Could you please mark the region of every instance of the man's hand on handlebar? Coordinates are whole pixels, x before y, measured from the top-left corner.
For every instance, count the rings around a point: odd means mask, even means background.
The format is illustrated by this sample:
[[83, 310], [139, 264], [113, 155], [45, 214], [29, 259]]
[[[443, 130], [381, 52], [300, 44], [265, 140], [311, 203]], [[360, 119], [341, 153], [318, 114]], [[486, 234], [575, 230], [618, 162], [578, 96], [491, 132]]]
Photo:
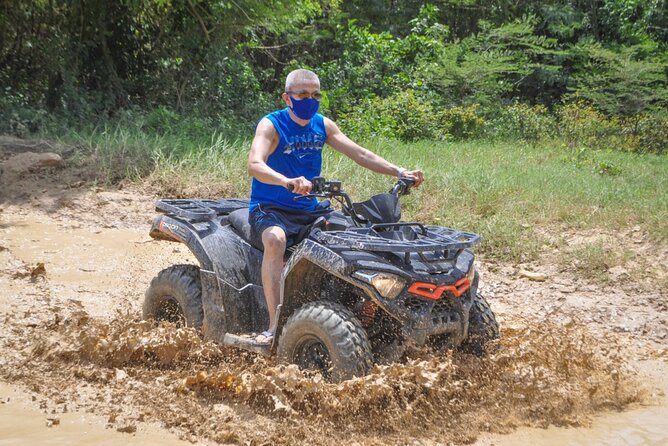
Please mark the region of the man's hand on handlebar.
[[288, 179], [285, 186], [287, 189], [297, 194], [306, 195], [310, 193], [312, 189], [312, 183], [305, 178], [306, 177], [300, 176], [302, 177], [292, 178]]
[[418, 169], [416, 170], [408, 171], [404, 171], [401, 175], [402, 178], [408, 178], [414, 181], [414, 186], [412, 187], [418, 187], [421, 185], [424, 180], [424, 175], [422, 171]]

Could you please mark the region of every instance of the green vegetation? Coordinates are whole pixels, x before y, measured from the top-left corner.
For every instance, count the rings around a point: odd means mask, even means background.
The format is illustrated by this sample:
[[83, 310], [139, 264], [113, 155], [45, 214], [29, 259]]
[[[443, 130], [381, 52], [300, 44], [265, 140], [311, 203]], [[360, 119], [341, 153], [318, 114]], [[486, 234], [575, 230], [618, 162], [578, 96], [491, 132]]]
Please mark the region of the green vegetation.
[[[408, 217], [481, 232], [485, 251], [499, 259], [533, 259], [547, 244], [535, 227], [547, 225], [620, 228], [640, 222], [656, 237], [666, 237], [668, 170], [665, 154], [668, 146], [668, 0], [604, 0], [593, 2], [554, 0], [407, 0], [399, 2], [380, 0], [271, 0], [222, 1], [204, 0], [19, 0], [0, 4], [0, 132], [25, 137], [36, 135], [77, 143], [80, 159], [92, 154], [99, 178], [112, 183], [127, 178], [148, 182], [165, 195], [247, 195], [245, 160], [254, 125], [264, 114], [279, 107], [285, 74], [297, 67], [309, 67], [319, 74], [325, 94], [321, 112], [335, 119], [347, 133], [400, 165], [423, 168], [430, 180], [405, 203]], [[325, 174], [348, 180], [347, 188], [358, 199], [388, 188], [387, 180], [363, 171], [335, 154], [326, 156]]]
[[[557, 141], [544, 140], [530, 144], [516, 141], [424, 141], [405, 143], [394, 140], [373, 139], [365, 146], [400, 165], [421, 167], [428, 180], [403, 201], [405, 218], [477, 232], [483, 236], [483, 252], [498, 260], [527, 261], [536, 259], [541, 252], [551, 247], [542, 234], [545, 228], [603, 228], [617, 231], [639, 223], [656, 239], [668, 237], [668, 158], [658, 155], [572, 149]], [[171, 135], [155, 136], [119, 129], [98, 130], [85, 137], [79, 134], [68, 134], [61, 141], [88, 148], [99, 170], [98, 178], [109, 181], [127, 178], [150, 187], [161, 196], [194, 197], [248, 196], [250, 182], [246, 169], [249, 140], [227, 141], [219, 135], [196, 142]], [[342, 180], [353, 198], [360, 200], [389, 189], [393, 180], [370, 172], [330, 149], [326, 151], [323, 175]]]
[[0, 3], [0, 131], [24, 136], [45, 132], [56, 134], [93, 125], [139, 121], [145, 130], [174, 133], [175, 127], [191, 135], [219, 133], [230, 139], [247, 136], [261, 115], [281, 105], [278, 99], [286, 73], [297, 66], [310, 67], [320, 75], [325, 92], [324, 113], [342, 122], [343, 128], [364, 139], [379, 136], [406, 141], [512, 137], [534, 140], [554, 132], [554, 126], [576, 114], [576, 139], [584, 130], [586, 147], [657, 153], [666, 151], [668, 121], [668, 8], [665, 0], [604, 0], [596, 2], [569, 2], [562, 0], [406, 0], [401, 2], [349, 0], [253, 0], [224, 2], [209, 0], [54, 0], [22, 0]]

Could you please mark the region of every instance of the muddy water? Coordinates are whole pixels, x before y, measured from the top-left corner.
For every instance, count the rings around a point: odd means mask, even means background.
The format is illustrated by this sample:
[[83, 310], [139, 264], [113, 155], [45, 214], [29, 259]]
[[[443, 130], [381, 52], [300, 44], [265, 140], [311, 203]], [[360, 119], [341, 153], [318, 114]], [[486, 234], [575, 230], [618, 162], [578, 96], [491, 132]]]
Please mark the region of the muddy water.
[[[78, 223], [65, 224], [43, 216], [38, 219], [26, 219], [19, 216], [5, 215], [0, 240], [11, 257], [10, 264], [19, 272], [26, 273], [40, 263], [44, 264], [46, 281], [45, 285], [58, 303], [79, 302], [93, 316], [107, 317], [121, 306], [137, 308], [140, 303], [142, 288], [150, 282], [151, 275], [173, 262], [193, 262], [188, 250], [182, 245], [159, 243], [149, 238], [145, 230], [90, 228], [81, 229]], [[25, 303], [0, 297], [0, 312], [9, 311]], [[0, 289], [7, 296], [13, 295], [22, 284], [10, 281], [0, 284]]]
[[552, 427], [545, 429], [534, 429], [523, 428], [508, 436], [497, 436], [479, 441], [475, 445], [514, 446], [526, 445], [539, 446], [588, 446], [592, 445], [625, 446], [637, 445], [648, 446], [668, 446], [668, 410], [664, 407], [656, 407], [617, 414], [606, 414], [596, 418], [590, 427], [582, 428], [563, 429]]
[[139, 444], [147, 446], [186, 446], [192, 443], [178, 440], [171, 435], [165, 435], [164, 430], [158, 427], [145, 425], [139, 430], [130, 434], [120, 432], [104, 427], [106, 423], [103, 417], [78, 412], [61, 414], [51, 414], [38, 410], [35, 403], [27, 393], [13, 386], [0, 382], [0, 445], [25, 446], [41, 445], [46, 446], [90, 445], [109, 446], [125, 446], [129, 444]]
[[[643, 401], [660, 402], [660, 395], [646, 397], [637, 375], [626, 367], [621, 344], [614, 338], [596, 337], [575, 318], [554, 316], [554, 320], [577, 320], [568, 324], [524, 319], [515, 328], [511, 317], [504, 321], [503, 341], [497, 355], [484, 361], [462, 355], [434, 356], [417, 350], [402, 363], [376, 369], [367, 377], [332, 386], [290, 367], [284, 367], [247, 355], [239, 355], [204, 342], [193, 331], [139, 321], [142, 293], [152, 276], [167, 265], [188, 261], [191, 255], [180, 245], [150, 241], [143, 230], [86, 227], [42, 217], [37, 219], [6, 215], [0, 231], [2, 271], [0, 278], [0, 330], [0, 377], [14, 384], [0, 388], [4, 399], [20, 385], [29, 388], [46, 401], [45, 411], [60, 418], [60, 424], [47, 429], [45, 414], [11, 402], [0, 405], [0, 444], [33, 444], [59, 437], [61, 445], [91, 438], [94, 444], [118, 444], [127, 436], [116, 429], [138, 429], [140, 435], [147, 423], [156, 423], [170, 430], [145, 434], [156, 444], [177, 444], [176, 436], [194, 442], [300, 444], [338, 444], [343, 441], [365, 444], [424, 444], [471, 443], [483, 432], [511, 432], [519, 426], [573, 426], [535, 430], [524, 427], [513, 434], [482, 437], [479, 444], [512, 445], [527, 444], [668, 444], [666, 405], [616, 413], [604, 411], [629, 409]], [[666, 363], [657, 363], [655, 372], [641, 371], [654, 382], [668, 376]], [[90, 411], [104, 418], [82, 418], [71, 410]], [[24, 426], [22, 435], [13, 437], [7, 426]], [[41, 262], [46, 273], [33, 277], [29, 274]], [[584, 427], [600, 411], [591, 427]]]
[[521, 428], [509, 435], [497, 435], [483, 434], [475, 444], [477, 446], [518, 446], [522, 445], [543, 446], [561, 446], [565, 445], [580, 446], [598, 445], [619, 446], [664, 446], [668, 445], [668, 408], [665, 397], [668, 393], [668, 363], [661, 361], [648, 361], [634, 364], [640, 369], [642, 374], [654, 387], [653, 392], [656, 397], [654, 405], [634, 409], [624, 412], [609, 412], [600, 414], [593, 419], [591, 425], [586, 427], [559, 428], [552, 426], [546, 429], [528, 428]]

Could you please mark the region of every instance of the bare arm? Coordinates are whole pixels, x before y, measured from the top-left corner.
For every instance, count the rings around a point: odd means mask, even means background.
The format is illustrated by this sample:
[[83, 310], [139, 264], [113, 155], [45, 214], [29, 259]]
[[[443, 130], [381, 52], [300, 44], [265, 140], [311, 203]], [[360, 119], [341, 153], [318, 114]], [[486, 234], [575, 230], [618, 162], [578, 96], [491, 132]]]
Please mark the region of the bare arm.
[[332, 120], [325, 118], [325, 125], [328, 137], [326, 141], [331, 147], [347, 156], [360, 165], [377, 173], [393, 176], [401, 175], [409, 177], [415, 180], [415, 187], [419, 186], [422, 182], [424, 178], [422, 171], [418, 170], [408, 171], [404, 171], [399, 167], [391, 163], [380, 156], [360, 146], [345, 135]]
[[266, 164], [267, 159], [277, 147], [279, 139], [278, 135], [272, 123], [267, 118], [263, 118], [258, 125], [252, 142], [248, 160], [248, 173], [263, 183], [287, 187], [292, 184], [295, 193], [306, 194], [310, 193], [311, 187], [311, 183], [303, 177], [293, 178], [289, 178], [273, 169]]

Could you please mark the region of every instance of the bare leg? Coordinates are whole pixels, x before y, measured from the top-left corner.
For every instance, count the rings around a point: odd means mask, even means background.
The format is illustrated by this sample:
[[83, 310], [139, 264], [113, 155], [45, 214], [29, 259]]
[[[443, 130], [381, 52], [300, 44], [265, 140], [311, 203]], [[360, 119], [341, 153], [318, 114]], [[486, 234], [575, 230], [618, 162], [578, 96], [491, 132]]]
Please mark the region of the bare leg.
[[[277, 226], [273, 226], [263, 231], [262, 236], [264, 251], [261, 274], [263, 287], [269, 314], [269, 331], [274, 332], [276, 328], [276, 311], [280, 301], [280, 282], [283, 265], [283, 259], [286, 247], [286, 235], [283, 229]], [[261, 342], [263, 340], [257, 339]]]

